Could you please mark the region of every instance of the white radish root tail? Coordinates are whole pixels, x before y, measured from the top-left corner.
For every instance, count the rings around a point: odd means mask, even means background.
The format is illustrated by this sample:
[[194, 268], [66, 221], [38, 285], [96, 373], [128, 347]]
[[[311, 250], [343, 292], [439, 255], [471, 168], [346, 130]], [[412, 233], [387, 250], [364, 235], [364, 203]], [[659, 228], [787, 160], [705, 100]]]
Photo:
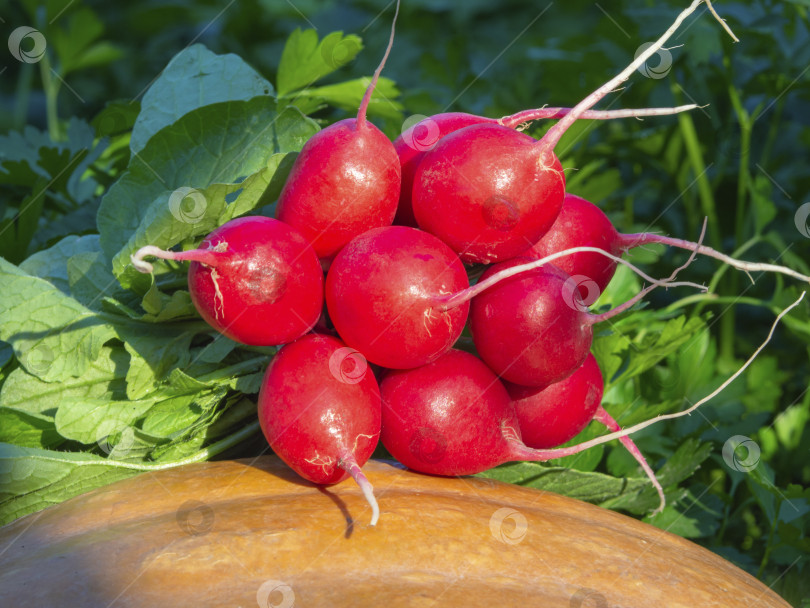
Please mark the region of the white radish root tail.
[[380, 510], [375, 496], [373, 491], [373, 487], [354, 458], [352, 454], [346, 454], [338, 461], [338, 466], [350, 474], [361, 490], [368, 503], [372, 509], [372, 515], [370, 525], [375, 526], [379, 520]]
[[[583, 112], [591, 108], [607, 95], [617, 88], [625, 81], [652, 56], [657, 53], [677, 30], [686, 18], [693, 13], [704, 0], [694, 0], [687, 9], [680, 13], [673, 23], [658, 40], [653, 43], [641, 53], [623, 70], [613, 78], [594, 91], [573, 108], [574, 109], [552, 127], [539, 142], [542, 152], [540, 156], [542, 162], [545, 157], [550, 157], [562, 136], [576, 120], [582, 117]], [[712, 13], [725, 29], [731, 33], [727, 25], [717, 14], [713, 9], [709, 1], [705, 0]], [[736, 39], [732, 32], [732, 37]]]
[[600, 248], [587, 246], [582, 246], [564, 250], [531, 262], [502, 270], [466, 289], [449, 296], [442, 296], [435, 299], [440, 310], [445, 311], [460, 305], [500, 282], [515, 275], [538, 268], [555, 260], [575, 253], [586, 252], [598, 253], [626, 266], [650, 283], [651, 287], [642, 292], [645, 296], [652, 287], [692, 287], [706, 293], [708, 287], [692, 282], [675, 282], [671, 280], [659, 280], [652, 277], [631, 263]]

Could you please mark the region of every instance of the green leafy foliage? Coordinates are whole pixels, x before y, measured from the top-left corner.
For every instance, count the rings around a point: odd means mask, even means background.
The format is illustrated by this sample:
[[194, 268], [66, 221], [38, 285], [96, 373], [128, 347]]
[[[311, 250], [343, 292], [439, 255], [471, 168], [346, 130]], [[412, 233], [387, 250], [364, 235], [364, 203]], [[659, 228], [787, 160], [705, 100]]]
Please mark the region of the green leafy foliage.
[[[241, 214], [270, 213], [298, 149], [319, 127], [353, 115], [388, 39], [378, 5], [362, 1], [334, 3], [265, 1], [226, 10], [206, 2], [171, 2], [127, 6], [23, 0], [3, 15], [8, 24], [35, 26], [49, 42], [40, 64], [10, 63], [2, 78], [16, 87], [0, 114], [0, 482], [0, 523], [146, 469], [215, 457], [256, 432], [254, 396], [272, 349], [249, 350], [210, 332], [191, 306], [181, 265], [159, 262], [154, 280], [132, 272], [128, 256], [141, 245], [191, 248], [212, 228]], [[807, 274], [810, 242], [795, 217], [810, 198], [807, 169], [810, 26], [806, 0], [777, 3], [756, 0], [715, 6], [744, 42], [734, 46], [705, 13], [691, 20], [673, 47], [671, 70], [660, 80], [636, 74], [599, 106], [604, 108], [668, 106], [695, 101], [702, 109], [675, 117], [576, 124], [558, 147], [569, 190], [601, 205], [622, 232], [657, 231], [695, 240], [707, 216], [706, 243], [742, 258], [786, 264]], [[669, 503], [662, 515], [647, 517], [657, 498], [634, 460], [615, 443], [552, 463], [512, 463], [483, 476], [566, 494], [625, 512], [700, 543], [774, 586], [794, 605], [810, 606], [807, 577], [810, 393], [807, 389], [810, 315], [805, 304], [785, 318], [774, 339], [745, 375], [688, 418], [655, 424], [633, 437], [665, 485]], [[668, 25], [683, 3], [627, 0], [597, 8], [561, 4], [494, 10], [488, 2], [439, 3], [416, 0], [402, 5], [394, 49], [368, 109], [391, 138], [400, 133], [403, 107], [412, 115], [458, 110], [496, 117], [544, 104], [571, 106], [626, 64], [642, 42]], [[710, 294], [653, 291], [648, 302], [597, 328], [593, 350], [607, 379], [603, 406], [624, 426], [685, 408], [718, 387], [761, 342], [774, 316], [799, 295], [794, 283], [756, 272], [749, 278], [701, 258], [680, 275], [709, 286]], [[653, 247], [629, 252], [628, 258], [653, 276], [667, 276], [687, 255]], [[595, 307], [604, 310], [634, 295], [643, 285], [622, 267]], [[744, 446], [728, 454], [729, 439], [740, 436], [754, 442], [760, 459], [749, 469]], [[593, 422], [573, 443], [605, 433]], [[526, 132], [540, 137], [549, 124], [537, 121]], [[253, 455], [248, 446], [228, 455]]]

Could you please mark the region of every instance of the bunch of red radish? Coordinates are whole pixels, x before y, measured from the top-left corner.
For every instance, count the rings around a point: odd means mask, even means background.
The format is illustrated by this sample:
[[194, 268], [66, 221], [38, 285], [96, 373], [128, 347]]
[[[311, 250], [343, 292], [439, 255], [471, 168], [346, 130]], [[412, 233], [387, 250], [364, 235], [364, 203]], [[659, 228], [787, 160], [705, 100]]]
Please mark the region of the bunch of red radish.
[[[565, 192], [565, 175], [552, 149], [576, 119], [664, 115], [693, 108], [596, 112], [589, 109], [654, 54], [702, 0], [696, 0], [661, 38], [617, 76], [572, 109], [536, 109], [498, 120], [457, 113], [436, 115], [408, 129], [393, 143], [365, 118], [368, 103], [393, 41], [393, 25], [388, 47], [354, 119], [341, 120], [313, 136], [301, 150], [277, 203], [277, 219], [256, 216], [231, 220], [207, 236], [195, 251], [172, 252], [146, 246], [132, 258], [139, 270], [152, 271], [144, 256], [191, 261], [187, 279], [194, 304], [208, 324], [232, 339], [250, 345], [283, 345], [266, 370], [259, 398], [260, 425], [273, 451], [303, 477], [317, 484], [334, 484], [352, 475], [373, 507], [372, 526], [380, 514], [371, 486], [360, 470], [380, 441], [397, 460], [414, 470], [437, 475], [471, 475], [511, 460], [545, 460], [579, 452], [580, 446], [555, 450], [595, 419], [616, 432], [619, 427], [600, 405], [604, 381], [590, 350], [593, 325], [625, 310], [655, 286], [694, 285], [645, 277], [651, 285], [630, 301], [598, 316], [586, 309], [609, 282], [624, 251], [644, 243], [662, 242], [717, 257], [746, 270], [765, 267], [733, 260], [704, 246], [650, 234], [619, 235], [598, 207]], [[523, 122], [540, 118], [561, 118], [539, 142], [515, 129]], [[631, 439], [619, 437], [650, 477], [664, 505], [664, 491]], [[470, 287], [464, 262], [490, 264], [477, 284]], [[477, 357], [454, 347], [468, 321]], [[324, 299], [334, 332], [323, 322]]]

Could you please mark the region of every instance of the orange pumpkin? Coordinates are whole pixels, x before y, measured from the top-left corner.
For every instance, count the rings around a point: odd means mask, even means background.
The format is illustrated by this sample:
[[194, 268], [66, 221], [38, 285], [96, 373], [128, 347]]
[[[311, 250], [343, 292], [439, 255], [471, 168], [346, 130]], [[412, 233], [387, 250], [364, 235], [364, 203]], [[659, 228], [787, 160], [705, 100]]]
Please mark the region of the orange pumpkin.
[[558, 495], [482, 479], [428, 477], [373, 460], [363, 468], [374, 486], [382, 511], [378, 526], [369, 527], [370, 510], [357, 486], [350, 482], [324, 488], [304, 482], [273, 456], [260, 459], [206, 463], [137, 476], [88, 493], [0, 528], [0, 606], [11, 608], [30, 606], [110, 607], [307, 606], [467, 606], [608, 607], [785, 607], [789, 605], [757, 580], [716, 555], [688, 541], [628, 517]]

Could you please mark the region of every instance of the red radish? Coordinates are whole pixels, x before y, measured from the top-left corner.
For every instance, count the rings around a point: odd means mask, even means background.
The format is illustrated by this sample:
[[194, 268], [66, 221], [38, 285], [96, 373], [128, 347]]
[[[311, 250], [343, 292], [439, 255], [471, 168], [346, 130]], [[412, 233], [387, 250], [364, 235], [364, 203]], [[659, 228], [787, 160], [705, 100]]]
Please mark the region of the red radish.
[[[506, 380], [525, 386], [544, 387], [564, 379], [582, 365], [589, 352], [592, 341], [592, 325], [600, 318], [588, 312], [568, 274], [549, 263], [541, 267], [504, 280], [473, 298], [470, 310], [470, 328], [478, 354], [493, 371]], [[482, 282], [499, 271], [525, 264], [530, 258], [515, 258], [492, 266], [481, 277]]]
[[[782, 273], [810, 282], [810, 278], [783, 266], [748, 262], [737, 260], [699, 243], [649, 233], [623, 234], [618, 233], [604, 212], [592, 203], [578, 196], [566, 193], [562, 208], [555, 222], [547, 233], [523, 255], [539, 259], [567, 249], [584, 246], [599, 248], [618, 257], [630, 249], [644, 245], [657, 243], [680, 248], [718, 259], [736, 268], [747, 271], [768, 271]], [[597, 253], [581, 252], [558, 259], [554, 263], [573, 277], [579, 277], [580, 290], [586, 304], [591, 304], [606, 287], [615, 272], [616, 261]]]
[[[599, 208], [578, 196], [566, 193], [560, 213], [549, 231], [524, 254], [529, 257], [539, 259], [560, 251], [581, 246], [596, 247], [604, 250], [615, 256], [620, 256], [628, 249], [628, 245], [617, 232], [608, 218]], [[573, 277], [586, 277], [595, 284], [596, 293], [580, 293], [586, 301], [604, 290], [615, 273], [617, 263], [612, 259], [594, 252], [581, 252], [555, 260], [555, 265]]]
[[394, 458], [408, 467], [421, 472], [446, 476], [474, 474], [511, 460], [525, 460], [533, 452], [521, 443], [517, 416], [508, 394], [499, 379], [475, 356], [463, 351], [451, 350], [433, 362], [415, 369], [389, 371], [380, 384], [382, 400], [382, 424], [381, 441]]
[[534, 448], [552, 448], [566, 443], [582, 431], [593, 419], [601, 403], [604, 383], [600, 369], [593, 355], [589, 353], [584, 362], [573, 374], [561, 381], [541, 389], [519, 385], [508, 382], [504, 383], [516, 410], [523, 440], [527, 446]]
[[497, 124], [478, 124], [460, 129], [442, 138], [433, 150], [426, 153], [416, 170], [412, 193], [414, 215], [419, 226], [444, 241], [466, 262], [490, 263], [512, 258], [529, 248], [551, 227], [560, 209], [565, 190], [565, 178], [560, 164], [556, 157], [549, 159], [547, 164], [538, 162], [536, 140], [527, 135]]
[[465, 127], [442, 138], [434, 148], [425, 154], [416, 171], [412, 194], [414, 215], [420, 227], [437, 236], [451, 247], [466, 262], [498, 262], [518, 255], [535, 243], [552, 225], [562, 205], [566, 180], [554, 149], [564, 133], [583, 113], [616, 88], [660, 49], [688, 15], [695, 11], [702, 0], [694, 0], [690, 7], [683, 11], [665, 34], [636, 57], [629, 66], [574, 107], [538, 141], [500, 125], [480, 124]]
[[769, 342], [779, 321], [803, 300], [803, 294], [777, 316], [766, 339], [740, 368], [716, 389], [684, 411], [656, 417], [633, 426], [571, 447], [542, 450], [528, 448], [522, 441], [516, 412], [507, 391], [489, 368], [473, 355], [463, 351], [452, 350], [430, 364], [415, 369], [389, 371], [381, 382], [382, 412], [381, 441], [392, 456], [410, 468], [425, 473], [447, 476], [474, 474], [503, 463], [516, 460], [545, 461], [578, 453], [611, 440], [626, 437], [661, 420], [674, 419], [690, 414], [723, 390], [749, 366]]
[[310, 138], [299, 153], [278, 200], [276, 217], [298, 229], [312, 244], [318, 256], [328, 261], [351, 239], [369, 229], [391, 225], [396, 212], [401, 178], [399, 162], [391, 141], [376, 127], [367, 120], [366, 113], [371, 96], [393, 43], [394, 27], [399, 8], [398, 3], [386, 52], [371, 81], [359, 108], [356, 118], [342, 120], [322, 130]]
[[[655, 280], [620, 259], [652, 284], [627, 301], [606, 312], [597, 315], [589, 313], [579, 291], [577, 281], [549, 262], [548, 258], [532, 261], [528, 258], [520, 257], [491, 266], [474, 287], [445, 299], [448, 307], [471, 298], [470, 328], [477, 351], [494, 372], [506, 380], [526, 386], [544, 387], [568, 377], [585, 361], [592, 342], [592, 325], [609, 319], [628, 309], [656, 287], [692, 286], [705, 291], [706, 287], [688, 282], [673, 282], [676, 274], [692, 262], [692, 257], [665, 281]], [[554, 256], [569, 255], [580, 250], [571, 248]], [[610, 255], [599, 249], [589, 248], [603, 255]]]
[[522, 442], [518, 417], [509, 395], [501, 382], [485, 364], [473, 355], [464, 351], [452, 349], [432, 363], [411, 370], [394, 370], [387, 372], [380, 385], [382, 401], [382, 420], [381, 441], [394, 458], [406, 466], [420, 472], [446, 476], [466, 475], [478, 473], [509, 461], [543, 461], [577, 452], [576, 447], [553, 450], [536, 450], [528, 447]]
[[[428, 117], [406, 128], [393, 144], [399, 158], [402, 176], [399, 203], [394, 224], [417, 227], [411, 197], [416, 170], [426, 152], [432, 149], [441, 138], [464, 127], [476, 124], [499, 124], [515, 130], [527, 122], [542, 119], [555, 119], [560, 118], [570, 112], [570, 108], [549, 108], [545, 107], [521, 112], [498, 119], [482, 117], [466, 113], [456, 112], [443, 113]], [[672, 114], [698, 107], [692, 104], [674, 108], [632, 109], [609, 111], [587, 111], [582, 114], [582, 119], [600, 119], [604, 120], [628, 117], [658, 116]]]
[[182, 252], [165, 251], [153, 246], [142, 247], [132, 258], [133, 265], [142, 272], [152, 272], [153, 266], [142, 259], [147, 256], [173, 260], [189, 260], [188, 283], [192, 300], [198, 312], [208, 324], [231, 339], [244, 344], [264, 346], [284, 344], [293, 341], [308, 332], [316, 323], [322, 310], [323, 296], [323, 272], [315, 252], [301, 234], [291, 227], [275, 219], [258, 216], [249, 216], [231, 220], [210, 233], [196, 249]]
[[349, 345], [359, 350], [371, 361], [385, 367], [399, 369], [416, 367], [434, 360], [450, 348], [462, 332], [470, 305], [465, 302], [449, 310], [442, 310], [437, 303], [438, 297], [465, 289], [468, 285], [467, 275], [463, 265], [453, 251], [432, 235], [411, 227], [392, 226], [371, 230], [356, 238], [343, 248], [333, 261], [326, 279], [326, 303], [331, 320], [342, 339]]
[[[506, 382], [505, 386], [515, 407], [524, 444], [532, 448], [553, 448], [568, 442], [578, 434], [594, 419], [614, 431], [621, 430], [618, 424], [601, 405], [604, 387], [603, 376], [595, 358], [589, 353], [583, 365], [567, 378], [542, 389], [526, 387]], [[666, 502], [663, 490], [654, 473], [635, 443], [628, 437], [624, 436], [619, 439], [646, 473], [659, 495], [660, 503], [656, 513], [663, 509]]]
[[316, 484], [334, 484], [352, 476], [361, 488], [373, 510], [371, 525], [376, 525], [379, 513], [372, 486], [361, 470], [378, 443], [381, 423], [381, 405], [379, 387], [363, 356], [334, 337], [310, 334], [282, 348], [271, 362], [265, 374], [259, 395], [258, 412], [261, 428], [272, 450], [302, 477]]

